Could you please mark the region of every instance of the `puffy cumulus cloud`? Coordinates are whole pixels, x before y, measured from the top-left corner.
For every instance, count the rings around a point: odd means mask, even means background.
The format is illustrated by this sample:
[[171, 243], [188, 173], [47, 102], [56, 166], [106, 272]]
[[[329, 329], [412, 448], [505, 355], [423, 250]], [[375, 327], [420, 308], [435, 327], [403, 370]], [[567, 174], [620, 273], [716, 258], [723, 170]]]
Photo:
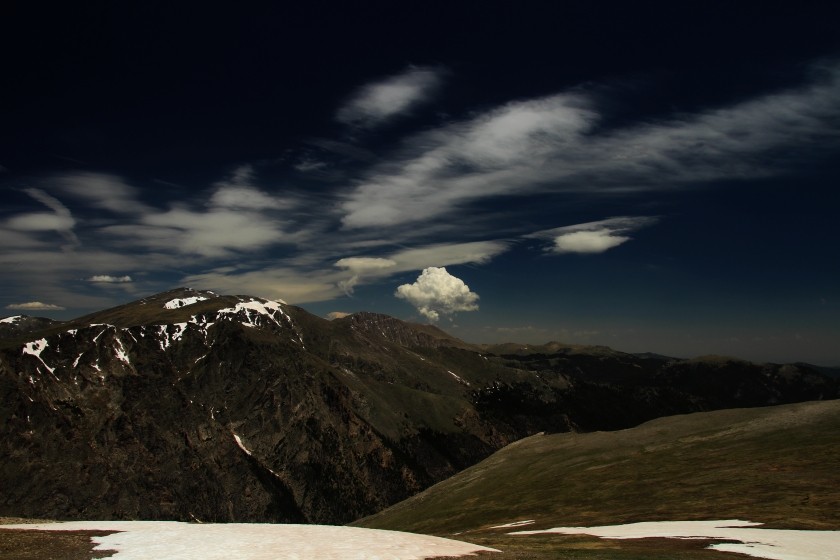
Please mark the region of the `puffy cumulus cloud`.
[[526, 236], [530, 238], [539, 238], [549, 240], [553, 243], [546, 250], [557, 254], [570, 253], [601, 253], [625, 243], [632, 238], [625, 234], [655, 223], [658, 218], [643, 216], [629, 217], [615, 217], [603, 220], [545, 230]]
[[343, 318], [348, 316], [352, 314], [351, 313], [338, 311], [334, 311], [327, 314], [327, 319], [332, 320]]
[[412, 67], [402, 73], [362, 87], [351, 98], [337, 113], [336, 118], [340, 122], [365, 128], [376, 126], [429, 100], [440, 86], [442, 79], [442, 73], [440, 69], [425, 67]]
[[31, 311], [42, 310], [64, 310], [65, 308], [57, 305], [45, 303], [38, 301], [31, 302], [10, 304], [6, 306], [6, 309], [15, 310], [27, 310]]
[[93, 283], [129, 283], [134, 281], [129, 275], [120, 276], [102, 275], [95, 275], [88, 278], [87, 277], [87, 281]]
[[422, 315], [432, 321], [437, 321], [441, 315], [448, 315], [458, 312], [478, 310], [478, 294], [472, 292], [462, 280], [452, 275], [443, 267], [430, 267], [423, 270], [420, 275], [414, 283], [400, 285], [394, 295], [411, 303], [418, 311]]

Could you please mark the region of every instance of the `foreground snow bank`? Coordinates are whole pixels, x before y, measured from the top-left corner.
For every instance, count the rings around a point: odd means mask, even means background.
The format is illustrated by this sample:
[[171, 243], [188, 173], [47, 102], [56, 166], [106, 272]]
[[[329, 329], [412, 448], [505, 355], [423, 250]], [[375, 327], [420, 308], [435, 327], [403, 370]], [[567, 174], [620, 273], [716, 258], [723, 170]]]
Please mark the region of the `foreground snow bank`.
[[544, 530], [510, 532], [515, 535], [528, 535], [554, 533], [559, 534], [585, 534], [611, 539], [631, 539], [660, 537], [685, 539], [700, 538], [739, 541], [732, 543], [711, 544], [709, 548], [721, 551], [734, 552], [774, 560], [827, 560], [840, 558], [840, 531], [781, 530], [756, 528], [762, 524], [738, 520], [717, 521], [687, 521], [647, 522], [613, 526], [591, 527], [562, 527]]
[[175, 522], [132, 521], [99, 521], [16, 525], [0, 525], [4, 529], [64, 531], [85, 530], [119, 531], [111, 535], [92, 537], [97, 550], [118, 550], [111, 558], [118, 560], [229, 560], [233, 558], [240, 560], [320, 560], [343, 559], [418, 560], [439, 556], [458, 556], [471, 555], [480, 551], [498, 551], [464, 542], [423, 535], [399, 532], [338, 526], [263, 524], [194, 524]]

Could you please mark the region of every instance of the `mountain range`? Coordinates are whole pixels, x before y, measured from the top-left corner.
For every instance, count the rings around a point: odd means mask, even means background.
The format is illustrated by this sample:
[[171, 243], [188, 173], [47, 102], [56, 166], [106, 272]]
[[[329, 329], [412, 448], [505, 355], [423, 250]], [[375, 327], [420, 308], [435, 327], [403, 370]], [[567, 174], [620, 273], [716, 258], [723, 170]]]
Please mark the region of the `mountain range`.
[[581, 347], [553, 343], [542, 346], [468, 344], [431, 325], [409, 323], [387, 316], [364, 312], [329, 321], [282, 302], [180, 288], [65, 322], [22, 316], [0, 319], [0, 480], [0, 515], [60, 519], [122, 519], [347, 523], [382, 510], [464, 470], [511, 443], [533, 434], [625, 429], [662, 416], [737, 407], [754, 407], [840, 397], [840, 380], [807, 364], [756, 364], [718, 356], [685, 360], [650, 354], [632, 355], [601, 347]]

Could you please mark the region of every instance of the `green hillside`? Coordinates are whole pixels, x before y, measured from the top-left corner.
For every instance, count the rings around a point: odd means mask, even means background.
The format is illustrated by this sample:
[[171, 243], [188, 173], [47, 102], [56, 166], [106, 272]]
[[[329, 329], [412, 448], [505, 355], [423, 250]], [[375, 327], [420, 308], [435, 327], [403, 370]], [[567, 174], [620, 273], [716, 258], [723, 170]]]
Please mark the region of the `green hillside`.
[[[524, 538], [505, 535], [517, 529], [490, 529], [494, 526], [522, 520], [535, 520], [527, 529], [542, 529], [559, 526], [586, 526], [662, 520], [741, 519], [766, 523], [770, 527], [801, 529], [840, 529], [840, 401], [826, 401], [753, 409], [734, 409], [661, 418], [631, 429], [612, 432], [574, 433], [532, 436], [508, 446], [478, 464], [412, 498], [355, 523], [360, 526], [445, 535], [501, 547]], [[570, 542], [569, 537], [529, 537], [529, 546], [552, 540]], [[575, 538], [587, 548], [602, 546], [591, 538]]]

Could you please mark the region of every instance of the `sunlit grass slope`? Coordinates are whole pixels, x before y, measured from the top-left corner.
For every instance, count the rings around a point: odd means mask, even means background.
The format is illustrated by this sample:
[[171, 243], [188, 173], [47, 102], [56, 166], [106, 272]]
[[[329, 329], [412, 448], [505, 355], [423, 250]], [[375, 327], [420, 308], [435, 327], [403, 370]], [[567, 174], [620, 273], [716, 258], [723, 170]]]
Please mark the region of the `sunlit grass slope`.
[[640, 521], [738, 518], [765, 523], [773, 527], [812, 529], [840, 529], [840, 401], [826, 401], [753, 409], [737, 409], [661, 418], [631, 429], [613, 432], [575, 433], [533, 436], [512, 444], [482, 462], [412, 498], [356, 523], [361, 526], [446, 535], [459, 533], [466, 539], [517, 530], [488, 528], [520, 520], [536, 520], [525, 529], [612, 524]]

